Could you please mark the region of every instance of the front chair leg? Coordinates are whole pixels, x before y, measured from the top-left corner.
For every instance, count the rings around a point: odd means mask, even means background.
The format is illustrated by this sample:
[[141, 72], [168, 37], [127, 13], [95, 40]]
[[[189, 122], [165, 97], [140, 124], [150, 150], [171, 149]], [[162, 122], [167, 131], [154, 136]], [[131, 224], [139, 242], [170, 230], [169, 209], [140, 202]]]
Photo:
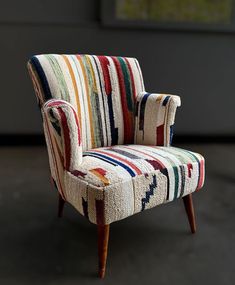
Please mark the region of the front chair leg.
[[63, 214], [63, 212], [65, 201], [60, 194], [59, 192], [58, 197], [58, 217], [61, 218]]
[[191, 232], [194, 233], [196, 232], [196, 223], [194, 209], [193, 205], [192, 194], [190, 194], [188, 195], [183, 197], [183, 200], [185, 208], [188, 217], [189, 225], [190, 223]]
[[100, 278], [104, 278], [105, 274], [106, 264], [108, 248], [109, 234], [109, 225], [98, 225], [98, 249], [99, 267], [99, 276]]

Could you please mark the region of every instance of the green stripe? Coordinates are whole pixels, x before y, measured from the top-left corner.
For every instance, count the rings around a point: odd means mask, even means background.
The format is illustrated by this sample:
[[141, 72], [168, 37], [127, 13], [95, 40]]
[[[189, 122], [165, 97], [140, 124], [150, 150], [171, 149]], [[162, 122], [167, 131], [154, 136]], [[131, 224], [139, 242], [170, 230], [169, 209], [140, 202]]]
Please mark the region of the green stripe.
[[90, 102], [92, 113], [92, 121], [94, 133], [95, 147], [101, 146], [101, 142], [100, 139], [102, 135], [98, 120], [99, 116], [98, 111], [99, 113], [100, 108], [98, 104], [97, 106], [97, 99], [98, 95], [96, 91], [95, 93], [94, 86], [94, 84], [92, 76], [92, 72], [91, 67], [85, 55], [81, 57], [86, 72], [86, 76], [88, 80], [88, 90], [89, 94], [86, 95], [89, 96], [90, 96]]
[[[77, 66], [78, 64], [80, 67], [80, 63], [79, 61], [74, 54], [73, 56], [72, 54], [72, 59], [75, 65], [77, 75], [78, 75], [79, 80], [78, 85], [80, 84], [80, 90], [78, 90], [78, 94], [80, 104], [81, 108], [81, 116], [83, 111], [85, 118], [86, 118], [85, 110], [84, 93], [84, 88], [82, 88], [82, 82], [81, 73]], [[87, 127], [83, 128], [82, 128], [82, 132], [86, 133], [86, 137], [87, 139], [89, 135], [89, 131]], [[85, 144], [87, 148], [87, 140], [85, 140]], [[80, 122], [81, 126], [82, 126], [82, 122]], [[79, 91], [81, 91], [81, 95], [79, 92]], [[82, 105], [81, 103], [82, 101]], [[84, 143], [84, 140], [83, 141]]]
[[174, 199], [177, 199], [178, 195], [179, 185], [179, 176], [178, 167], [174, 166], [173, 167], [175, 178], [175, 188], [174, 195]]
[[183, 165], [180, 166], [181, 180], [181, 184], [180, 197], [182, 197], [184, 193], [185, 187], [186, 178], [185, 171], [185, 166]]
[[57, 60], [53, 55], [45, 55], [45, 56], [49, 62], [55, 75], [60, 91], [61, 95], [61, 99], [66, 100], [69, 102], [70, 102], [69, 93], [67, 85], [65, 80], [64, 77], [63, 73]]
[[[182, 149], [181, 150], [180, 148], [180, 153], [181, 151], [183, 156], [184, 153], [186, 156], [191, 158], [193, 162], [201, 163], [200, 162], [200, 161], [195, 154], [189, 151]], [[173, 147], [169, 148], [172, 149], [179, 150], [179, 149], [176, 148], [171, 148]]]
[[124, 78], [124, 81], [126, 93], [126, 97], [128, 109], [129, 111], [133, 112], [134, 107], [133, 104], [133, 95], [131, 83], [131, 80], [128, 68], [126, 64], [126, 63], [123, 58], [119, 57], [118, 56], [119, 63], [120, 63]]
[[166, 152], [173, 154], [173, 155], [179, 159], [181, 163], [186, 164], [190, 163], [189, 162], [188, 158], [189, 158], [191, 162], [198, 162], [198, 160], [196, 156], [192, 153], [188, 151], [185, 151], [185, 150], [172, 147], [169, 147]]
[[[191, 157], [192, 160], [198, 164], [198, 180], [197, 185], [198, 185], [200, 178], [201, 174], [200, 172], [200, 168], [201, 162], [195, 154], [189, 151], [182, 149], [179, 150], [186, 155], [186, 156]], [[177, 150], [177, 148], [173, 148], [176, 150]]]

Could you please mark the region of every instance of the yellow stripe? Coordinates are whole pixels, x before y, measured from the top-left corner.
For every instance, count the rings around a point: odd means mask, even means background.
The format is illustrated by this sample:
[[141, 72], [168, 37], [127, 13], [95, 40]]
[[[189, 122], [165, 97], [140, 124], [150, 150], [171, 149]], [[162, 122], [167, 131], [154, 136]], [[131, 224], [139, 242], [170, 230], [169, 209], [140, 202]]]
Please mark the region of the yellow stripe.
[[162, 99], [164, 95], [163, 94], [159, 94], [157, 97], [156, 102], [160, 103], [160, 102]]
[[91, 146], [92, 148], [95, 147], [94, 130], [93, 125], [92, 121], [93, 123], [92, 115], [91, 106], [89, 90], [88, 82], [85, 68], [82, 60], [80, 56], [78, 59], [80, 62], [82, 70], [85, 83], [85, 87], [87, 96], [88, 106], [89, 119], [90, 123], [91, 142]]
[[94, 92], [94, 93], [98, 94], [97, 83], [96, 85], [95, 75], [91, 61], [90, 57], [86, 55], [87, 56], [85, 56], [89, 65], [91, 73], [93, 85], [92, 84], [92, 88]]

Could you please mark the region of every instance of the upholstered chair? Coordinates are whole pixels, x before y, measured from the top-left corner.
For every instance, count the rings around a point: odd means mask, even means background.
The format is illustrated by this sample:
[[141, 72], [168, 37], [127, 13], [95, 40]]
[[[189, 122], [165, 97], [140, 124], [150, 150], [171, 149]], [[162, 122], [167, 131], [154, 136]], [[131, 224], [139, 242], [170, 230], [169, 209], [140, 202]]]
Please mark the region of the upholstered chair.
[[110, 224], [159, 205], [183, 198], [185, 207], [192, 233], [196, 230], [195, 219], [192, 198], [192, 193], [202, 188], [204, 181], [204, 159], [200, 154], [171, 146], [176, 108], [180, 105], [180, 98], [174, 95], [153, 93], [146, 93], [139, 63], [135, 58], [87, 55], [69, 55], [45, 54], [32, 57], [27, 64], [37, 97], [42, 116], [44, 130], [48, 151], [51, 176], [59, 194], [59, 207], [58, 216], [62, 215], [64, 203], [69, 202], [81, 214], [98, 227], [99, 277], [104, 278], [107, 256]]

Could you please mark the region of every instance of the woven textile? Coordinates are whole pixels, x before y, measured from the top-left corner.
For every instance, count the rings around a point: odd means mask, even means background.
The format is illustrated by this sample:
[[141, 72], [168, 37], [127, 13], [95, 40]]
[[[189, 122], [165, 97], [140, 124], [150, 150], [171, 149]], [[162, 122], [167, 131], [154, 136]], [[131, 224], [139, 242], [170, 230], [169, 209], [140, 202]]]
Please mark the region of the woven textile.
[[28, 65], [38, 98], [41, 107], [45, 101], [53, 98], [62, 99], [72, 104], [77, 112], [80, 123], [83, 149], [90, 149], [95, 147], [106, 146], [125, 143], [133, 143], [134, 133], [134, 117], [136, 96], [144, 89], [141, 71], [137, 60], [133, 58], [114, 57], [83, 55], [41, 55], [32, 57]]
[[173, 128], [176, 110], [181, 104], [180, 97], [172, 95], [164, 94], [154, 94], [143, 92], [137, 98], [136, 108], [135, 135], [135, 143], [140, 144], [148, 145], [169, 146], [171, 143], [173, 135]]
[[180, 98], [174, 95], [150, 93], [145, 92], [141, 70], [138, 61], [132, 58], [84, 55], [61, 55], [51, 54], [32, 57], [28, 63], [28, 67], [34, 86], [42, 114], [44, 130], [48, 151], [51, 173], [57, 188], [63, 198], [74, 206], [78, 211], [92, 222], [98, 224], [108, 224], [134, 214], [191, 193], [201, 188], [204, 181], [204, 158], [199, 154], [176, 148], [170, 147], [176, 110], [180, 103]]
[[50, 162], [51, 174], [54, 179], [58, 189], [62, 196], [65, 198], [64, 191], [65, 187], [63, 178], [65, 170], [71, 171], [80, 165], [82, 161], [82, 157], [81, 134], [80, 126], [76, 112], [73, 106], [67, 102], [62, 100], [48, 100], [44, 105], [42, 109], [42, 113], [44, 130], [48, 149], [49, 161]]
[[160, 204], [172, 201], [177, 198], [187, 195], [202, 187], [204, 180], [204, 158], [199, 154], [178, 148], [135, 145], [123, 145], [117, 146], [94, 149], [83, 153], [83, 161], [81, 165], [70, 173], [66, 173], [65, 178], [67, 200], [70, 201], [79, 212], [87, 217], [91, 222], [99, 224], [108, 224], [134, 214], [153, 207]]

